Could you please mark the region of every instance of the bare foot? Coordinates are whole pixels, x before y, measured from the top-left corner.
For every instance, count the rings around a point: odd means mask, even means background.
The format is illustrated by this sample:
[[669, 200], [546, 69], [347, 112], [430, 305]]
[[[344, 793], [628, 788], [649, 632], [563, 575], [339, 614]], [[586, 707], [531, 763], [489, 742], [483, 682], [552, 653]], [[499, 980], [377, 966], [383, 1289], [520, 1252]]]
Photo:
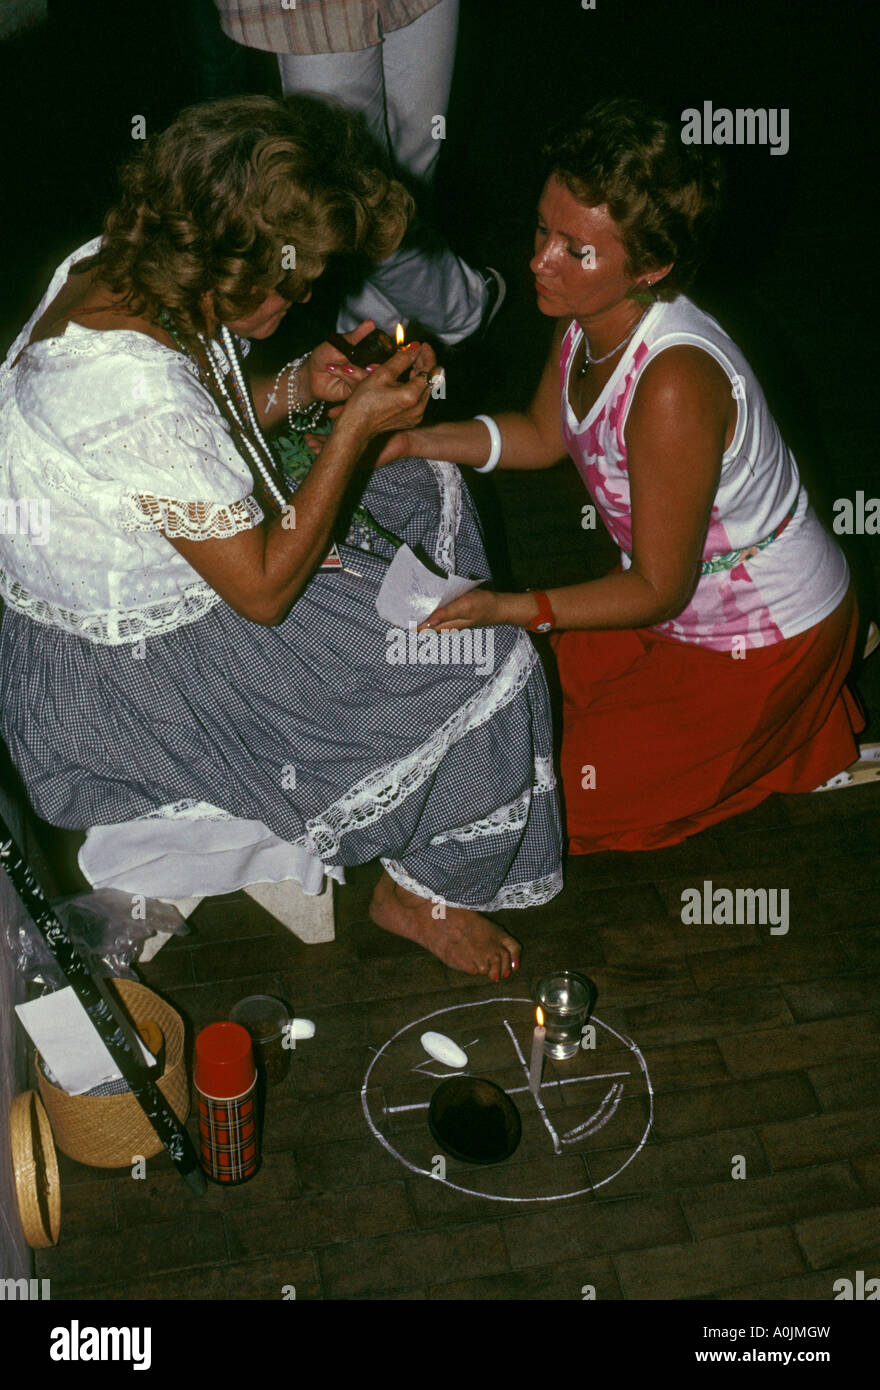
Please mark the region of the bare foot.
[[435, 919], [432, 915], [432, 902], [401, 887], [384, 870], [370, 904], [370, 917], [379, 927], [418, 942], [454, 969], [471, 974], [485, 974], [495, 981], [508, 977], [519, 965], [521, 944], [484, 916], [474, 911], [449, 907], [445, 908], [445, 918]]

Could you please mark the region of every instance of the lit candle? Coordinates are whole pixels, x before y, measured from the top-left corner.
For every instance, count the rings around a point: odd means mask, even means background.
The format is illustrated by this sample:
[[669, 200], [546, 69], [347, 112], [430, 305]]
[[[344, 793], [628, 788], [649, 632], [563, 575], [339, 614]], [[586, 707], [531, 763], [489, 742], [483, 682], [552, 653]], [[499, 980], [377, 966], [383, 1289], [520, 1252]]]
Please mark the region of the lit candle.
[[539, 1006], [536, 1011], [537, 1023], [533, 1033], [529, 1078], [529, 1086], [534, 1095], [538, 1097], [542, 1080], [544, 1061], [544, 1045], [546, 1030], [543, 1023], [543, 1011]]

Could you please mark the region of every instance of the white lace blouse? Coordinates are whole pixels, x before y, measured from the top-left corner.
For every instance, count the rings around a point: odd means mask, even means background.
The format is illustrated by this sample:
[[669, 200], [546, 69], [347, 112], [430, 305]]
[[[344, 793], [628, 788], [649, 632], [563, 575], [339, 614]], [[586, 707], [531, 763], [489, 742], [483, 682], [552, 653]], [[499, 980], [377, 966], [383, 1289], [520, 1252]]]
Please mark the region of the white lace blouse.
[[27, 345], [33, 327], [66, 282], [70, 266], [99, 249], [99, 237], [73, 252], [58, 268], [47, 291], [0, 368], [0, 591], [8, 604], [34, 619], [100, 643], [116, 645], [172, 630], [203, 615], [220, 599], [218, 595], [168, 542], [166, 537], [225, 538], [259, 525], [264, 515], [253, 495], [253, 477], [235, 447], [228, 426], [189, 359], [137, 331], [98, 331], [70, 322], [63, 335]]

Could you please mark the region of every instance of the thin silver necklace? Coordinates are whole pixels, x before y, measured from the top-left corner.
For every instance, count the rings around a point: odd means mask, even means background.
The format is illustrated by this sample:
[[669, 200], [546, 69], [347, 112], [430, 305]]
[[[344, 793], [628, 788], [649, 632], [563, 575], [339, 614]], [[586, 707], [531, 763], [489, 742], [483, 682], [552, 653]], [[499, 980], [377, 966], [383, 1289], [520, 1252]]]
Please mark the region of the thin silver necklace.
[[642, 322], [644, 317], [644, 310], [636, 323], [624, 339], [609, 352], [599, 357], [592, 357], [587, 346], [588, 340], [584, 334], [585, 363], [578, 369], [578, 378], [584, 378], [589, 365], [597, 365], [611, 358], [631, 339]]

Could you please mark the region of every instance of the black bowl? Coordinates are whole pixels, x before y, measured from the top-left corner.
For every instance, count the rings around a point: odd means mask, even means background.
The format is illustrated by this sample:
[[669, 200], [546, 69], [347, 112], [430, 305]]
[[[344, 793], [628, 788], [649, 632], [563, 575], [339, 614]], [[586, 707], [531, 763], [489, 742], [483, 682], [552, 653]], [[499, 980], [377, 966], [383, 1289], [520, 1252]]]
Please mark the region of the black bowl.
[[519, 1112], [509, 1097], [500, 1087], [485, 1079], [469, 1076], [458, 1076], [447, 1079], [434, 1092], [428, 1112], [428, 1124], [432, 1136], [444, 1151], [460, 1161], [476, 1164], [489, 1164], [499, 1162], [511, 1156], [518, 1146], [521, 1136], [521, 1121]]

